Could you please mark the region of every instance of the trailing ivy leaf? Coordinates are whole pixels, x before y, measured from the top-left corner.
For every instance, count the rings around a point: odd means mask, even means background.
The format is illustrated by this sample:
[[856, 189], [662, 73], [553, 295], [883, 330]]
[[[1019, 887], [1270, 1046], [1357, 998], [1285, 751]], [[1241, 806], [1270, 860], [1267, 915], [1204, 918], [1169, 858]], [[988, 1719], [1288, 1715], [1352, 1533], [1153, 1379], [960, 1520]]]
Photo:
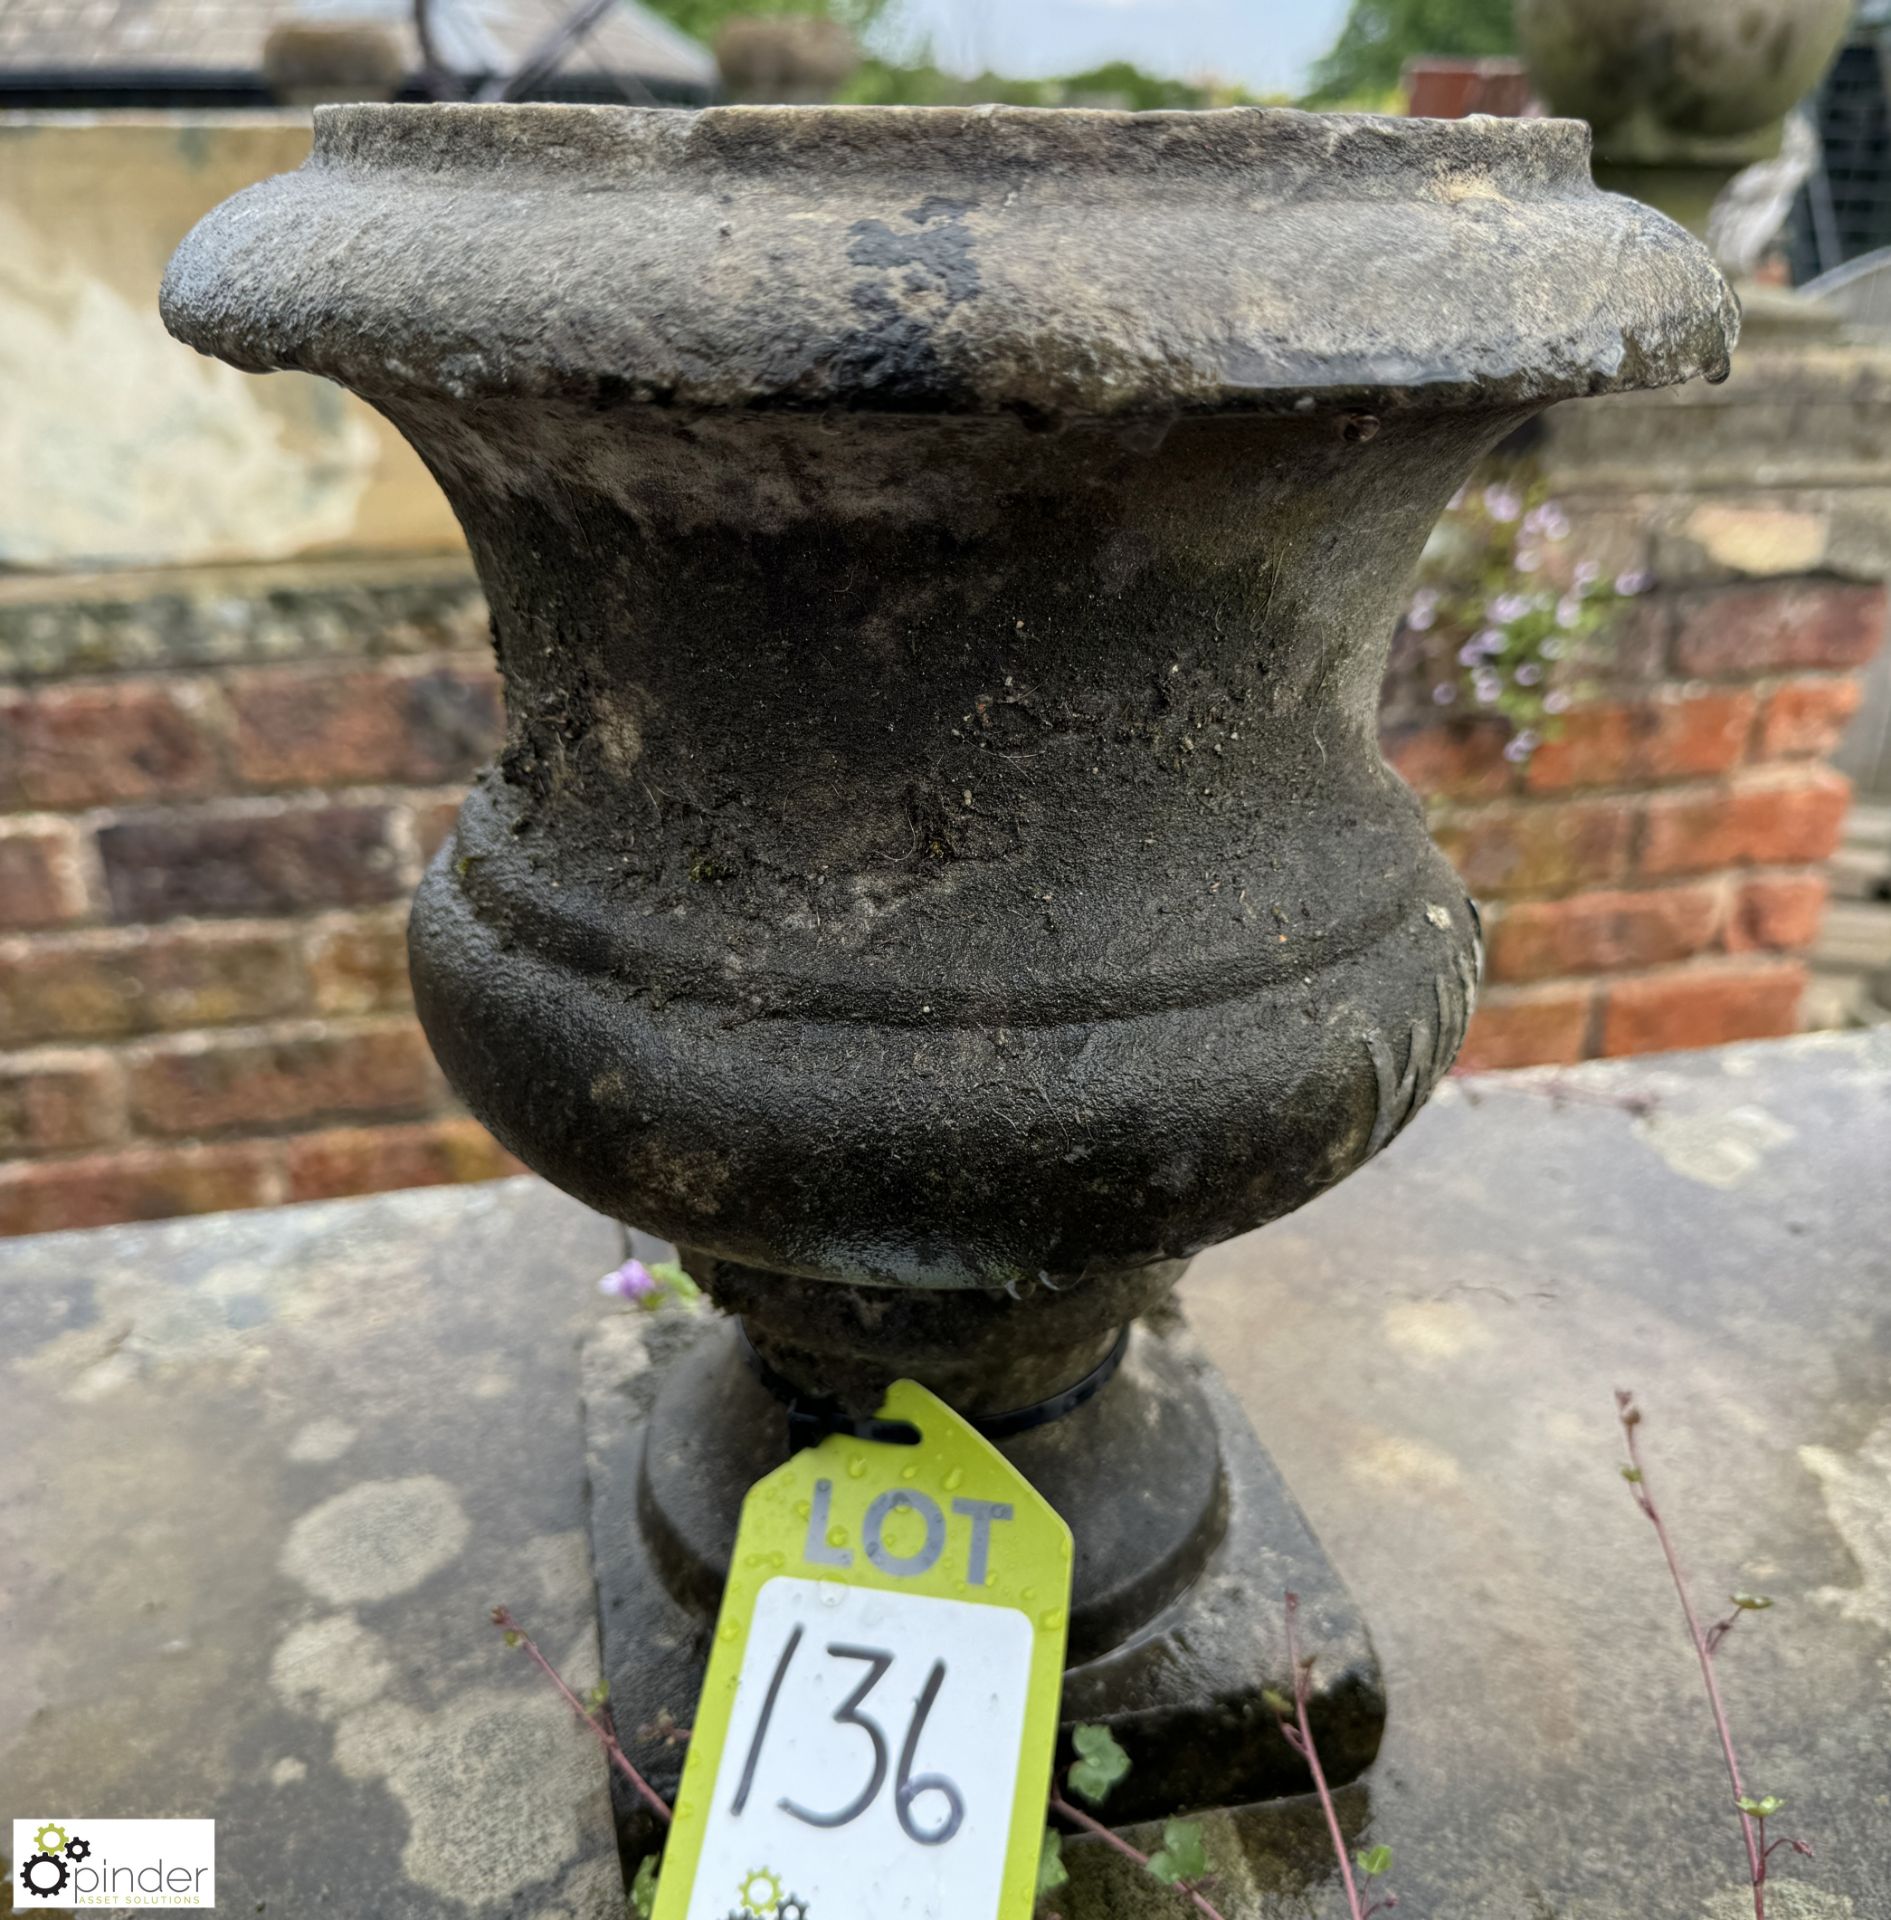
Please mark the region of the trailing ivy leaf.
[[1164, 1824], [1164, 1845], [1149, 1861], [1148, 1870], [1155, 1878], [1167, 1885], [1199, 1879], [1209, 1871], [1200, 1821], [1171, 1820]]
[[1762, 1611], [1771, 1609], [1775, 1604], [1772, 1598], [1741, 1592], [1731, 1596], [1732, 1604], [1741, 1611]]
[[633, 1912], [642, 1920], [652, 1920], [655, 1912], [658, 1881], [658, 1861], [655, 1855], [645, 1856], [638, 1868], [630, 1889], [630, 1901]]
[[[692, 1306], [701, 1298], [701, 1289], [683, 1267], [673, 1262], [662, 1262], [650, 1266], [649, 1271], [664, 1293], [681, 1305]], [[653, 1296], [645, 1304], [649, 1305], [658, 1304], [658, 1296]]]
[[1641, 1469], [1633, 1466], [1622, 1466], [1620, 1470], [1622, 1477], [1631, 1484], [1640, 1484], [1644, 1477]]
[[1073, 1743], [1080, 1757], [1070, 1771], [1068, 1778], [1071, 1790], [1092, 1805], [1101, 1805], [1109, 1793], [1130, 1771], [1130, 1763], [1127, 1755], [1106, 1727], [1080, 1724], [1074, 1731]]
[[1762, 1798], [1744, 1797], [1737, 1802], [1739, 1809], [1753, 1818], [1762, 1819], [1770, 1818], [1781, 1810], [1785, 1804], [1782, 1799], [1769, 1795]]
[[1038, 1865], [1036, 1892], [1040, 1899], [1069, 1883], [1069, 1874], [1062, 1857], [1063, 1837], [1056, 1829], [1046, 1828]]
[[1263, 1702], [1277, 1717], [1284, 1719], [1293, 1717], [1295, 1711], [1294, 1704], [1289, 1698], [1277, 1690], [1269, 1688], [1263, 1690], [1262, 1696]]
[[1393, 1858], [1391, 1847], [1380, 1843], [1356, 1855], [1357, 1863], [1363, 1873], [1369, 1877], [1379, 1877], [1390, 1870]]

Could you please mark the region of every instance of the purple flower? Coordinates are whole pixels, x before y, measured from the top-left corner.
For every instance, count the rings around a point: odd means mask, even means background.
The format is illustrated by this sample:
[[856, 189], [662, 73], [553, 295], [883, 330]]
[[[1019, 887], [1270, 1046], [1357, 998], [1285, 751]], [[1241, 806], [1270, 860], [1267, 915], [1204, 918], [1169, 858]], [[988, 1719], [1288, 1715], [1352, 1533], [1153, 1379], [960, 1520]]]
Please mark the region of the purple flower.
[[1453, 704], [1457, 696], [1457, 689], [1453, 684], [1440, 682], [1432, 688], [1432, 698], [1434, 703], [1441, 706]]
[[1519, 664], [1515, 670], [1514, 678], [1518, 685], [1533, 686], [1539, 683], [1543, 676], [1542, 667], [1534, 661], [1526, 661]]
[[1646, 571], [1634, 570], [1619, 575], [1615, 582], [1615, 592], [1625, 597], [1637, 596], [1649, 590], [1653, 583], [1652, 575]]
[[1545, 694], [1543, 703], [1546, 711], [1552, 714], [1560, 714], [1568, 711], [1572, 703], [1570, 694], [1562, 689], [1553, 689]]
[[646, 1302], [660, 1290], [659, 1283], [644, 1264], [633, 1257], [617, 1269], [603, 1277], [598, 1283], [600, 1294], [635, 1302]]
[[1504, 747], [1504, 758], [1513, 764], [1522, 764], [1530, 758], [1540, 743], [1539, 736], [1531, 730], [1525, 729], [1518, 732]]
[[1500, 486], [1490, 486], [1483, 491], [1483, 502], [1486, 512], [1496, 521], [1506, 524], [1517, 522], [1524, 509], [1521, 496], [1513, 489]]
[[1478, 701], [1483, 704], [1492, 704], [1500, 698], [1503, 689], [1501, 678], [1493, 672], [1483, 670], [1474, 675], [1473, 690]]
[[1582, 616], [1583, 604], [1579, 595], [1572, 593], [1563, 597], [1556, 607], [1556, 617], [1558, 625], [1565, 630], [1570, 630], [1577, 626]]
[[1546, 637], [1540, 642], [1539, 650], [1544, 658], [1552, 660], [1560, 658], [1564, 651], [1563, 643], [1559, 637], [1552, 635]]
[[1498, 624], [1507, 624], [1523, 617], [1531, 610], [1531, 603], [1527, 596], [1507, 592], [1494, 598], [1487, 607], [1487, 617]]
[[1541, 567], [1541, 556], [1537, 550], [1519, 547], [1514, 558], [1514, 566], [1520, 574], [1535, 574]]
[[1586, 560], [1579, 563], [1574, 570], [1574, 579], [1577, 586], [1583, 588], [1590, 586], [1598, 580], [1602, 570], [1600, 564], [1593, 560]]
[[1560, 507], [1555, 502], [1547, 502], [1527, 514], [1523, 522], [1524, 532], [1555, 542], [1565, 539], [1570, 531], [1570, 523]]
[[1407, 614], [1407, 626], [1416, 631], [1428, 631], [1435, 623], [1436, 615], [1434, 606], [1415, 600]]

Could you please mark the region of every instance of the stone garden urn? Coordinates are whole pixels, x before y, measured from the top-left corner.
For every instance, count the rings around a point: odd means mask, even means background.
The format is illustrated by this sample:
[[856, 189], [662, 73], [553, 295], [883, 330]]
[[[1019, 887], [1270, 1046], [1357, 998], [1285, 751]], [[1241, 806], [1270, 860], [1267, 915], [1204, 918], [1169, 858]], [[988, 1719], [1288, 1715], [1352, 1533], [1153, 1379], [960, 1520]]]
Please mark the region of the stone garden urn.
[[1846, 34], [1856, 0], [1515, 0], [1518, 39], [1537, 90], [1553, 112], [1588, 120], [1595, 132], [1597, 184], [1654, 204], [1704, 238], [1712, 206], [1736, 174], [1779, 153], [1783, 118], [1816, 87]]
[[443, 106], [322, 110], [310, 162], [217, 208], [179, 250], [162, 295], [171, 331], [239, 367], [324, 373], [382, 409], [428, 461], [463, 522], [491, 607], [509, 731], [419, 891], [410, 944], [420, 1015], [450, 1081], [511, 1150], [590, 1206], [674, 1241], [728, 1318], [670, 1364], [612, 1484], [634, 1488], [596, 1538], [619, 1727], [691, 1707], [743, 1490], [790, 1447], [782, 1401], [860, 1419], [905, 1375], [979, 1419], [1071, 1522], [1078, 1547], [1066, 1715], [1132, 1724], [1139, 1765], [1112, 1811], [1127, 1815], [1304, 1787], [1260, 1690], [1283, 1683], [1282, 1590], [1303, 1592], [1329, 1771], [1346, 1778], [1372, 1757], [1383, 1711], [1369, 1640], [1232, 1400], [1165, 1302], [1191, 1254], [1298, 1208], [1390, 1143], [1452, 1062], [1476, 995], [1477, 915], [1376, 746], [1376, 699], [1403, 586], [1437, 515], [1489, 447], [1554, 400], [1726, 373], [1736, 310], [1701, 247], [1658, 213], [1593, 189], [1586, 129], [1564, 121], [1421, 122], [1263, 110], [1143, 115], [1077, 111]]

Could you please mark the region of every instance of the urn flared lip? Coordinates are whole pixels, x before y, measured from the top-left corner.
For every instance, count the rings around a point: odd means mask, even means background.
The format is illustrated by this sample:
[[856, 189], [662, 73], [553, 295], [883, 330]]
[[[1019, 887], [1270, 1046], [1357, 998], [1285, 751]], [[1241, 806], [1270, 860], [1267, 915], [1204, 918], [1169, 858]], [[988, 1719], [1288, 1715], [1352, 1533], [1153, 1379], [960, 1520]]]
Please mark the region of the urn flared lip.
[[1371, 407], [1529, 408], [1564, 398], [1724, 376], [1739, 327], [1737, 303], [1701, 245], [1658, 212], [1592, 186], [1587, 127], [1559, 120], [1419, 120], [1264, 109], [1155, 113], [1006, 108], [720, 107], [698, 111], [541, 105], [371, 106], [318, 108], [310, 161], [213, 209], [177, 251], [160, 302], [177, 337], [248, 370], [306, 369], [378, 399], [564, 398], [588, 405], [1000, 415], [1047, 421]]

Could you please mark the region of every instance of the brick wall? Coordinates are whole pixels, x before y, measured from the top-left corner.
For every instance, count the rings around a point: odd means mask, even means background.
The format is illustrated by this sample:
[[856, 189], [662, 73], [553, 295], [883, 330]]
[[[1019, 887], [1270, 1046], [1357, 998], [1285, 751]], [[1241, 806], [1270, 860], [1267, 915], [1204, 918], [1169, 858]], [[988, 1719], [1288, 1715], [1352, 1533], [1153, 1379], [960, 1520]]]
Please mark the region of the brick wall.
[[1487, 934], [1486, 987], [1461, 1060], [1471, 1070], [1711, 1045], [1796, 1031], [1808, 951], [1818, 931], [1828, 889], [1820, 866], [1836, 848], [1849, 802], [1848, 784], [1823, 763], [1860, 699], [1860, 671], [1885, 637], [1885, 589], [1831, 578], [1791, 577], [1658, 592], [1622, 611], [1606, 675], [1524, 767], [1505, 759], [1506, 728], [1493, 720], [1439, 721], [1412, 663], [1397, 664], [1386, 693], [1386, 755], [1426, 798], [1434, 832], [1482, 906]]
[[[501, 723], [483, 605], [463, 561], [413, 561], [65, 583], [0, 582], [0, 656], [12, 669], [0, 699], [0, 1232], [17, 1233], [489, 1176], [512, 1164], [451, 1102], [409, 1010], [403, 935], [407, 899]], [[1386, 752], [1431, 803], [1436, 831], [1485, 909], [1488, 987], [1463, 1058], [1485, 1068], [1684, 1046], [1792, 1031], [1847, 791], [1822, 762], [1857, 697], [1856, 671], [1878, 646], [1886, 617], [1882, 588], [1810, 576], [1669, 588], [1625, 612], [1607, 683], [1522, 770], [1505, 760], [1500, 725], [1440, 721], [1411, 664], [1396, 661], [1386, 694]]]
[[0, 597], [0, 656], [13, 669], [0, 696], [0, 1233], [20, 1233], [496, 1175], [512, 1165], [483, 1129], [456, 1111], [410, 1012], [404, 948], [405, 905], [473, 767], [490, 752], [501, 718], [482, 605], [462, 562], [198, 577], [160, 589], [66, 587], [59, 598]]

